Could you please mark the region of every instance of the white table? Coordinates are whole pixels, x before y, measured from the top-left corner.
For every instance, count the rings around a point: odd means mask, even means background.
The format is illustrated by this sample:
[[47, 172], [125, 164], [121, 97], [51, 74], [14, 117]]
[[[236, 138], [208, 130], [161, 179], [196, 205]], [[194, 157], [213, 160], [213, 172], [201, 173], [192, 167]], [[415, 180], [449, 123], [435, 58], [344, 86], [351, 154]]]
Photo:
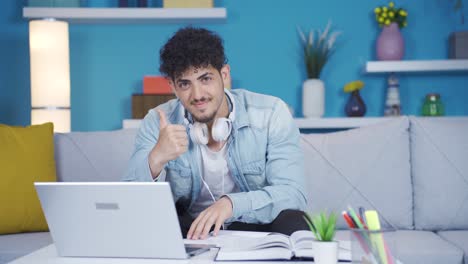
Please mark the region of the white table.
[[194, 257], [188, 260], [178, 260], [156, 259], [146, 259], [124, 258], [89, 258], [67, 257], [59, 257], [55, 245], [52, 244], [27, 255], [17, 259], [9, 264], [77, 264], [125, 264], [129, 263], [140, 264], [152, 264], [175, 263], [212, 263], [218, 249], [214, 249]]
[[[131, 264], [180, 264], [186, 263], [201, 264], [217, 263], [240, 264], [248, 264], [252, 263], [265, 264], [270, 263], [265, 261], [250, 262], [244, 261], [236, 262], [232, 261], [226, 262], [215, 262], [214, 259], [218, 250], [216, 248], [187, 260], [178, 260], [156, 259], [146, 259], [124, 258], [91, 258], [59, 257], [55, 245], [50, 245], [10, 262], [9, 264]], [[314, 263], [312, 262], [303, 262], [305, 261], [295, 262], [289, 262], [290, 263]], [[277, 261], [272, 262], [276, 264], [279, 262]]]

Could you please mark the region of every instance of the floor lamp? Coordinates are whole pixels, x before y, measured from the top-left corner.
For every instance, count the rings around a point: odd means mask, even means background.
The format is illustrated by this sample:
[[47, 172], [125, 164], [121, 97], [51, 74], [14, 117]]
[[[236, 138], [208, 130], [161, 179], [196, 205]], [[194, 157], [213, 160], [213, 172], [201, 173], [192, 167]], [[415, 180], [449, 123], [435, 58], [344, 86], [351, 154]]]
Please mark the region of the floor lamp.
[[69, 132], [71, 128], [70, 99], [69, 39], [68, 28], [68, 23], [63, 21], [59, 21], [52, 19], [45, 19], [43, 20], [33, 20], [29, 22], [30, 67], [31, 77], [31, 124], [39, 124], [47, 122], [54, 122], [54, 132]]

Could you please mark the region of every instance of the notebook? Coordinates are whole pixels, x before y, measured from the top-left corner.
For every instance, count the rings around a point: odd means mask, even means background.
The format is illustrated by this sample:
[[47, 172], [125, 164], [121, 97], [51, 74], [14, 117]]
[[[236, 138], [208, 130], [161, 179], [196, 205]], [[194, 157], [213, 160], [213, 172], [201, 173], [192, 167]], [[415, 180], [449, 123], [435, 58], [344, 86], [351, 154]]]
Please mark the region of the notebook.
[[[239, 237], [236, 244], [225, 244], [219, 251], [216, 257], [216, 261], [249, 260], [279, 260], [302, 259], [313, 259], [314, 253], [312, 246], [312, 241], [315, 239], [311, 231], [300, 230], [295, 232], [289, 236], [277, 233], [271, 233], [261, 237]], [[347, 262], [351, 261], [351, 246], [350, 241], [339, 241], [338, 257], [339, 261]]]
[[139, 182], [107, 182], [103, 183], [93, 182], [36, 182], [35, 186], [55, 245], [60, 256], [75, 257], [111, 257], [184, 259], [207, 250], [215, 245], [201, 244], [185, 247], [169, 183]]

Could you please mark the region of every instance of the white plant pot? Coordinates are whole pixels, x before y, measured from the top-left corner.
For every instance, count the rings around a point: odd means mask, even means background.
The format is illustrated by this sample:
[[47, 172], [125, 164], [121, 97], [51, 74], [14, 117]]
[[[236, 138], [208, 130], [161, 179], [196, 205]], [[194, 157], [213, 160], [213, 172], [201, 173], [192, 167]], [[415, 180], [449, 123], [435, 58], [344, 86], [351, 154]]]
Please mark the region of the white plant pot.
[[338, 261], [338, 242], [336, 241], [326, 242], [318, 241], [314, 240], [312, 246], [314, 254], [314, 263], [317, 264], [336, 264]]
[[321, 117], [324, 115], [325, 103], [325, 90], [323, 81], [316, 79], [307, 79], [303, 84], [303, 113], [304, 117]]

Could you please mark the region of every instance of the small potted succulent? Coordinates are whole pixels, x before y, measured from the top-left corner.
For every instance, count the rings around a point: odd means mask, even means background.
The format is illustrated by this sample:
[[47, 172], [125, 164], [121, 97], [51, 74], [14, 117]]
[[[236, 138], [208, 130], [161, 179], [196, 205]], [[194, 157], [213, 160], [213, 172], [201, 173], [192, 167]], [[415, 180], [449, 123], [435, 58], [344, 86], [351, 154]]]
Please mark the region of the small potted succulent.
[[312, 243], [313, 243], [312, 247], [314, 251], [314, 263], [319, 264], [336, 264], [338, 260], [338, 242], [333, 240], [336, 232], [336, 227], [337, 215], [333, 212], [328, 215], [324, 212], [320, 212], [322, 213], [312, 216], [306, 212], [304, 218], [310, 229], [314, 233], [315, 239]]

